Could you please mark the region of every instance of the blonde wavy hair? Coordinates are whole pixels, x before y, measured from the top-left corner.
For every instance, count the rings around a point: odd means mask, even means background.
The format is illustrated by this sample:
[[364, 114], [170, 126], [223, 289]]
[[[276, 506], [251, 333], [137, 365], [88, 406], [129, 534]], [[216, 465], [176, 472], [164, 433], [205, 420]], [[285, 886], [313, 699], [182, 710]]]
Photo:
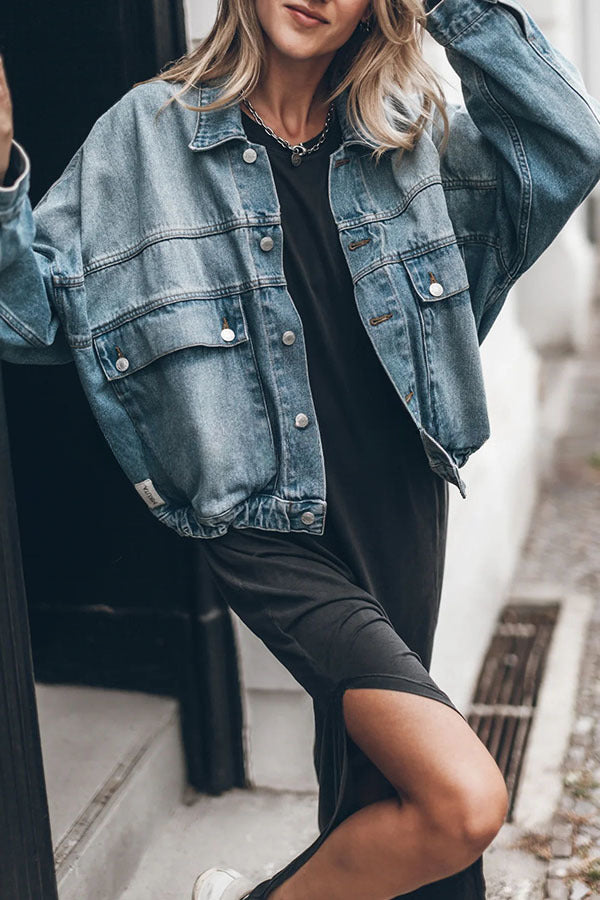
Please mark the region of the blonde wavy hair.
[[[366, 31], [359, 27], [336, 53], [326, 73], [324, 102], [330, 103], [348, 87], [347, 110], [348, 119], [372, 147], [376, 162], [388, 148], [413, 149], [428, 121], [435, 119], [436, 109], [443, 121], [442, 151], [447, 141], [448, 123], [444, 93], [436, 74], [424, 58], [422, 47], [426, 14], [422, 0], [371, 0], [370, 30]], [[182, 89], [171, 96], [157, 112], [176, 101], [192, 111], [206, 111], [238, 103], [241, 97], [249, 95], [258, 85], [266, 56], [265, 40], [254, 2], [247, 0], [219, 0], [216, 18], [211, 29], [198, 45], [151, 78], [134, 85], [160, 80], [184, 83]], [[201, 82], [224, 78], [219, 96], [211, 103], [198, 107], [181, 100], [184, 94]]]

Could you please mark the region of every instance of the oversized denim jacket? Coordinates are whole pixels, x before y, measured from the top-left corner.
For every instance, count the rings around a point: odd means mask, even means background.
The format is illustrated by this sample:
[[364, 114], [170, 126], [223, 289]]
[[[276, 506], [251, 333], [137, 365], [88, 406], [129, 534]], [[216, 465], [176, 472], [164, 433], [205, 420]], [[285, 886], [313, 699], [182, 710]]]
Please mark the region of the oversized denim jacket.
[[[74, 362], [94, 414], [119, 464], [154, 516], [182, 536], [212, 538], [232, 527], [323, 533], [327, 504], [323, 451], [310, 388], [302, 323], [284, 280], [280, 208], [266, 149], [246, 139], [239, 106], [200, 114], [173, 103], [155, 120], [155, 111], [177, 86], [160, 81], [133, 87], [97, 120], [81, 147], [32, 212], [28, 194], [30, 163], [24, 148], [15, 140], [11, 151], [16, 178], [0, 191], [0, 357], [9, 362], [43, 364]], [[353, 281], [356, 306], [373, 347], [418, 428], [431, 469], [467, 494], [459, 469], [490, 435], [479, 349], [516, 279], [535, 261], [600, 178], [600, 104], [587, 93], [578, 70], [556, 50], [516, 0], [443, 0], [429, 11], [427, 30], [442, 46], [461, 80], [465, 105], [451, 105], [449, 146], [440, 154], [441, 129], [434, 120], [411, 152], [387, 151], [376, 166], [370, 148], [347, 120], [344, 93], [337, 102], [344, 143], [329, 157], [329, 201]], [[212, 101], [219, 87], [213, 82], [186, 96], [196, 104]], [[289, 330], [297, 336], [293, 343], [281, 338]]]

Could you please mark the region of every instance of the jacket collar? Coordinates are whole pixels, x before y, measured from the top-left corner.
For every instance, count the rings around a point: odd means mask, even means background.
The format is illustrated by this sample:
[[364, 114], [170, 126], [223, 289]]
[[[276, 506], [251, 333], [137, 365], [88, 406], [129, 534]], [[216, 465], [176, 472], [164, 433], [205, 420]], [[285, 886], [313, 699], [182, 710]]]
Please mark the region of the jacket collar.
[[[188, 145], [191, 150], [206, 150], [233, 138], [247, 139], [241, 118], [243, 114], [238, 103], [206, 112], [198, 111], [194, 133]], [[334, 101], [335, 106], [343, 137], [343, 145], [357, 143], [370, 146], [360, 134], [349, 122], [346, 113], [346, 102], [349, 89], [347, 87]], [[210, 83], [200, 84], [197, 89], [197, 106], [207, 105], [217, 97], [222, 79]]]

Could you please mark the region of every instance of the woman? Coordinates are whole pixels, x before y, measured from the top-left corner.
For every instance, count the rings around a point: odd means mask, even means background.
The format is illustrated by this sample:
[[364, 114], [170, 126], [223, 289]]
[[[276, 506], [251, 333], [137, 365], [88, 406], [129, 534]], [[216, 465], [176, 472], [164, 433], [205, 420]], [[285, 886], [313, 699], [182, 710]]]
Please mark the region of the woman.
[[[431, 900], [484, 898], [482, 855], [507, 815], [507, 790], [495, 761], [429, 671], [443, 575], [449, 480], [465, 491], [457, 469], [488, 436], [478, 350], [514, 281], [539, 255], [600, 177], [600, 121], [575, 69], [551, 46], [515, 0], [443, 0], [424, 11], [420, 0], [316, 0], [305, 2], [222, 0], [214, 27], [199, 47], [150, 82], [138, 85], [104, 116], [36, 210], [37, 243], [31, 244], [26, 152], [13, 140], [8, 91], [4, 77], [0, 158], [3, 267], [0, 276], [2, 358], [20, 362], [76, 360], [94, 411], [113, 449], [150, 511], [182, 535], [199, 537], [210, 571], [228, 603], [311, 694], [315, 715], [314, 761], [319, 783], [319, 837], [283, 869], [258, 885], [234, 870], [211, 868], [194, 885], [194, 900], [385, 900], [399, 895]], [[468, 109], [448, 110], [420, 50], [424, 25], [443, 46], [463, 82]], [[178, 111], [157, 138], [147, 123], [167, 83], [182, 84]], [[185, 110], [199, 113], [188, 149], [197, 151], [193, 164], [174, 140]], [[184, 90], [200, 86], [200, 104], [185, 104]], [[100, 197], [112, 216], [89, 213]]]

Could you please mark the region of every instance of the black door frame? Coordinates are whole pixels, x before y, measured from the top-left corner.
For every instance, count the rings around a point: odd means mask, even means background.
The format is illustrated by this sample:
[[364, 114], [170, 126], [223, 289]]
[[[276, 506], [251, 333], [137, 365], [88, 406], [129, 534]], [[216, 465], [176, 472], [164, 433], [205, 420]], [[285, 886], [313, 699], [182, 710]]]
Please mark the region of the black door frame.
[[30, 637], [11, 464], [9, 442], [3, 394], [2, 369], [0, 365], [0, 684], [0, 812], [0, 839], [2, 846], [0, 857], [0, 881], [4, 900], [54, 900], [58, 898], [34, 684]]

